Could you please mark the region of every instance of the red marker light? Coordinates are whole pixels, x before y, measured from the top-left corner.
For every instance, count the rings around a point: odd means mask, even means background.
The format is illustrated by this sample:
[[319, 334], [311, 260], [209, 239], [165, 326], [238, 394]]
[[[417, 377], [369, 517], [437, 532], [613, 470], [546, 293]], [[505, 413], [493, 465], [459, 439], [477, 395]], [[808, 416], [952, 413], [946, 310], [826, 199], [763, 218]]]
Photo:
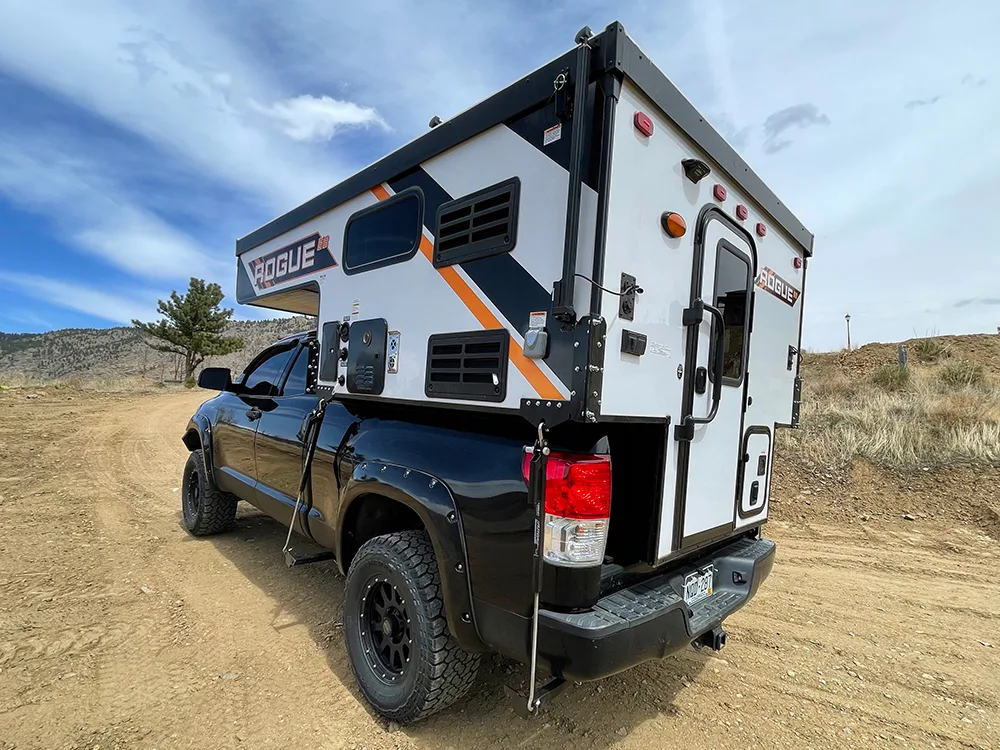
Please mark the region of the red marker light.
[[794, 268], [799, 269], [801, 269], [803, 265], [803, 259], [800, 257], [794, 257], [793, 262]]
[[720, 184], [715, 184], [713, 190], [713, 194], [716, 200], [721, 202], [725, 201], [727, 196], [727, 192], [724, 186]]
[[766, 234], [766, 226], [761, 222], [756, 223], [756, 234], [761, 237], [764, 237]]
[[636, 112], [634, 118], [634, 125], [644, 136], [651, 137], [654, 130], [653, 122], [644, 112]]
[[735, 212], [738, 219], [741, 220], [746, 220], [748, 217], [748, 210], [746, 206], [741, 204], [737, 206]]

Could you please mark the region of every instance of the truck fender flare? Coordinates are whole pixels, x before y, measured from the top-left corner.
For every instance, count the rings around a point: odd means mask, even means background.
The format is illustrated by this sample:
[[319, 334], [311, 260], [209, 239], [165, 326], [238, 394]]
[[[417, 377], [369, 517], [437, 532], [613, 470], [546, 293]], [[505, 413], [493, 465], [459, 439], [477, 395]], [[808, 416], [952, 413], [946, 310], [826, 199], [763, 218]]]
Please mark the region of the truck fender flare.
[[461, 516], [450, 490], [443, 481], [425, 472], [396, 464], [374, 460], [364, 460], [356, 463], [352, 476], [344, 488], [337, 525], [336, 558], [345, 574], [343, 552], [346, 531], [345, 522], [355, 503], [363, 500], [364, 495], [379, 495], [397, 502], [413, 511], [422, 522], [432, 542], [439, 570], [445, 613], [450, 631], [464, 650], [480, 653], [487, 650], [477, 627], [468, 572], [469, 567]]
[[[212, 436], [212, 424], [206, 415], [198, 414], [191, 418], [182, 440], [188, 449], [193, 451], [201, 448], [207, 472], [206, 477], [210, 486], [214, 490], [218, 489], [218, 484], [216, 480]], [[197, 444], [193, 441], [197, 438]]]

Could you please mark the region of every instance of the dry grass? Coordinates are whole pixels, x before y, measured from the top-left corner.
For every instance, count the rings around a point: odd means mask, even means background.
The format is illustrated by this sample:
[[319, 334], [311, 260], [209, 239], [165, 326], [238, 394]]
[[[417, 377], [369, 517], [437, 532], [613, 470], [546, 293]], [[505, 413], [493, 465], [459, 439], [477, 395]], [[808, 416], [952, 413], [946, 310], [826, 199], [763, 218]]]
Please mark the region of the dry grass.
[[913, 350], [920, 361], [931, 363], [950, 355], [950, 348], [947, 343], [938, 338], [924, 338], [918, 339], [913, 343]]
[[876, 386], [885, 391], [892, 392], [904, 390], [910, 385], [912, 379], [911, 375], [911, 371], [909, 367], [898, 364], [888, 364], [881, 367], [874, 372], [871, 379]]
[[176, 387], [176, 384], [165, 384], [159, 381], [137, 376], [84, 378], [76, 376], [51, 380], [43, 380], [19, 373], [5, 373], [0, 378], [0, 392], [11, 394], [21, 393], [44, 392], [55, 390], [62, 392], [134, 393], [160, 391], [172, 387]]
[[804, 464], [819, 467], [845, 467], [858, 458], [890, 469], [911, 470], [962, 463], [1000, 466], [1000, 386], [988, 379], [982, 365], [965, 361], [907, 366], [905, 373], [893, 362], [875, 369], [870, 378], [859, 377], [839, 355], [817, 355], [803, 371], [801, 429], [781, 432], [785, 450]]

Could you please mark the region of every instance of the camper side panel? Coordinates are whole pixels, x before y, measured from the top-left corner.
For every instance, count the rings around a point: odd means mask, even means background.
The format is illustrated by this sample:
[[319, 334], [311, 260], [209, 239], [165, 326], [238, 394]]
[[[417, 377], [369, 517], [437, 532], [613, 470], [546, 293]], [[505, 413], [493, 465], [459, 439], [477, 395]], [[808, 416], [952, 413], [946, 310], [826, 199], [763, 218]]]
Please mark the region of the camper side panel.
[[[505, 125], [498, 125], [243, 255], [238, 259], [253, 291], [242, 302], [282, 308], [292, 289], [302, 295], [310, 286], [319, 288], [319, 322], [383, 319], [399, 347], [378, 398], [510, 410], [519, 409], [521, 398], [569, 399], [572, 376], [572, 344], [558, 341], [557, 326], [550, 322], [550, 353], [545, 359], [529, 359], [523, 354], [524, 339], [534, 312], [546, 316], [551, 306], [552, 283], [561, 276], [568, 170]], [[427, 390], [428, 342], [433, 335], [479, 331], [502, 328], [508, 332], [506, 382], [499, 385], [495, 398], [437, 398]], [[492, 255], [443, 265], [433, 261], [440, 206], [501, 184], [516, 182], [516, 222], [510, 234], [513, 247]], [[345, 269], [344, 253], [345, 233], [352, 219], [406, 194], [420, 195], [421, 212], [419, 237], [414, 229], [415, 252], [397, 262]], [[329, 246], [328, 265], [312, 274], [284, 281], [265, 278], [260, 269], [261, 260], [305, 238]], [[597, 193], [585, 184], [582, 197], [578, 268], [589, 275], [592, 266]], [[351, 384], [320, 380], [336, 393], [347, 393]], [[588, 305], [590, 289], [580, 284], [577, 305]], [[447, 364], [445, 356], [431, 359]]]

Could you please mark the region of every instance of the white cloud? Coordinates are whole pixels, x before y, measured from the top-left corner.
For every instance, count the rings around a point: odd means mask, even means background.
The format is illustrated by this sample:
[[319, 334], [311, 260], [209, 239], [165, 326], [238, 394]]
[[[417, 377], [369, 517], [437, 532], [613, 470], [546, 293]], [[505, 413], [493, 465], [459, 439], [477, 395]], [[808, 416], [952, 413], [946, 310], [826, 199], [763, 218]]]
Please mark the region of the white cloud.
[[352, 102], [336, 100], [328, 96], [315, 97], [310, 95], [303, 95], [279, 101], [267, 106], [254, 102], [253, 106], [258, 111], [278, 122], [286, 135], [297, 141], [328, 141], [339, 131], [345, 128], [356, 127], [378, 126], [385, 130], [389, 130], [388, 125], [374, 108], [361, 106]]
[[96, 0], [84, 4], [41, 0], [6, 5], [0, 31], [0, 70], [52, 92], [188, 161], [206, 175], [256, 195], [270, 211], [285, 210], [325, 189], [349, 168], [331, 152], [319, 153], [284, 137], [262, 123], [250, 101], [280, 101], [288, 96], [283, 83], [255, 51], [241, 47], [208, 18], [204, 6], [185, 4], [137, 4], [124, 0]]
[[[61, 152], [49, 139], [20, 133], [16, 138], [0, 135], [0, 192], [17, 205], [30, 211], [51, 216], [54, 227], [62, 238], [121, 269], [143, 277], [167, 279], [206, 275], [231, 274], [231, 267], [225, 268], [206, 254], [195, 241], [154, 214], [130, 201], [109, 178], [104, 164], [81, 155]], [[39, 250], [35, 248], [17, 248], [23, 253], [30, 254]]]
[[47, 304], [79, 311], [115, 323], [129, 324], [132, 319], [149, 319], [157, 314], [155, 301], [144, 301], [140, 299], [104, 293], [85, 285], [72, 283], [37, 275], [6, 271], [0, 278], [0, 285], [11, 286]]

